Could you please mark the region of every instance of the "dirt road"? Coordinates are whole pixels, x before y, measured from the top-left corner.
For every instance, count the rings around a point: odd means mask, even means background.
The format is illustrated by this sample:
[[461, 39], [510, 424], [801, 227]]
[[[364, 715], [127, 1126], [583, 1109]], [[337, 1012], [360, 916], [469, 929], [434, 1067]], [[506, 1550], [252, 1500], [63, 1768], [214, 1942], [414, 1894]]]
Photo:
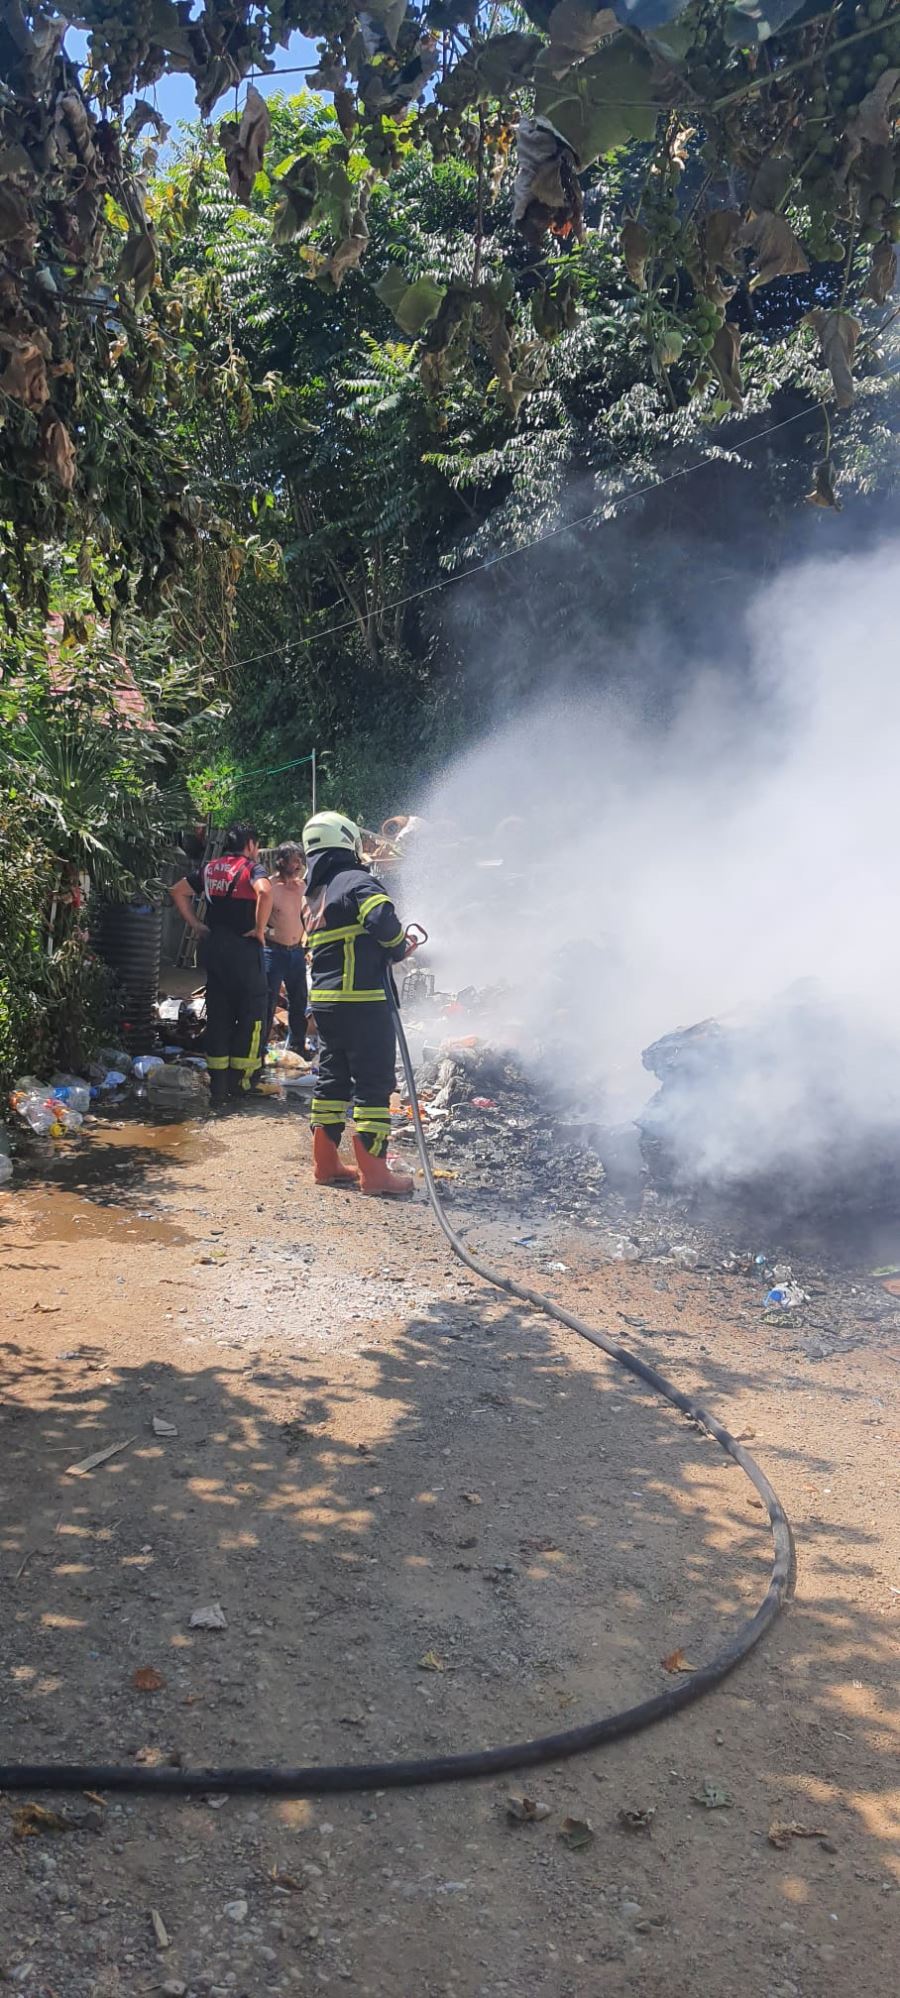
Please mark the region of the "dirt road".
[[[224, 1762], [364, 1760], [492, 1743], [558, 1729], [661, 1689], [666, 1657], [700, 1661], [765, 1589], [771, 1549], [750, 1485], [702, 1436], [566, 1333], [490, 1294], [450, 1260], [423, 1204], [397, 1210], [309, 1184], [303, 1123], [280, 1105], [262, 1104], [214, 1129], [104, 1130], [0, 1200], [3, 1341], [0, 1698], [4, 1758]], [[640, 1993], [642, 1998], [833, 1998], [894, 1987], [900, 1922], [900, 1789], [898, 1737], [900, 1339], [813, 1359], [760, 1319], [758, 1281], [604, 1258], [595, 1236], [493, 1209], [471, 1216], [455, 1212], [496, 1258], [619, 1333], [746, 1435], [786, 1501], [799, 1542], [794, 1602], [748, 1665], [685, 1716], [613, 1749], [518, 1779], [443, 1790], [293, 1803], [66, 1801], [80, 1828], [22, 1836], [21, 1799], [0, 1799], [0, 1979], [34, 1998], [128, 1998], [148, 1991], [242, 1998], [329, 1987], [409, 1998]], [[524, 1791], [549, 1808], [540, 1823], [510, 1823], [505, 1798]], [[192, 1628], [192, 1613], [216, 1604], [225, 1629]], [[118, 1443], [119, 1453], [80, 1477], [69, 1468]], [[812, 1834], [769, 1841], [777, 1822]], [[567, 1817], [591, 1826], [566, 1842]]]

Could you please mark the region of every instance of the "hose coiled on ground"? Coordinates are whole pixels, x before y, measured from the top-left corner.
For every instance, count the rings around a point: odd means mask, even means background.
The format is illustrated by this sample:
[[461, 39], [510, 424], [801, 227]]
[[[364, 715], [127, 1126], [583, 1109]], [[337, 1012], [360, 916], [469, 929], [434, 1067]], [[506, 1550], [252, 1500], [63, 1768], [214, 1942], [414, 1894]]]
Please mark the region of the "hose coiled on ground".
[[640, 1358], [536, 1290], [499, 1273], [469, 1252], [445, 1215], [431, 1167], [419, 1108], [413, 1066], [392, 980], [387, 977], [387, 992], [395, 1023], [427, 1194], [438, 1222], [454, 1254], [482, 1281], [542, 1312], [585, 1339], [704, 1429], [741, 1468], [765, 1504], [772, 1530], [773, 1561], [768, 1588], [755, 1613], [710, 1660], [684, 1680], [631, 1707], [559, 1732], [522, 1742], [440, 1756], [320, 1767], [278, 1768], [141, 1769], [93, 1764], [0, 1765], [0, 1792], [76, 1792], [86, 1790], [161, 1796], [254, 1795], [306, 1797], [406, 1788], [490, 1777], [571, 1757], [638, 1732], [682, 1710], [719, 1684], [754, 1648], [782, 1608], [791, 1579], [793, 1552], [790, 1524], [776, 1492], [752, 1457], [719, 1421]]

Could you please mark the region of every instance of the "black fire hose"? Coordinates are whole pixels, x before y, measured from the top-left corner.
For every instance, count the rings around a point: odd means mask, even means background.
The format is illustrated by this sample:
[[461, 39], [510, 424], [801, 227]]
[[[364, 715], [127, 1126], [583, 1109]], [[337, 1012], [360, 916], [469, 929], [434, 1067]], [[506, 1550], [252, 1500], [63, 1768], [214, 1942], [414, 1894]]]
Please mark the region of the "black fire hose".
[[784, 1604], [792, 1573], [793, 1550], [790, 1524], [777, 1494], [752, 1457], [714, 1417], [637, 1356], [539, 1292], [493, 1270], [469, 1252], [445, 1216], [431, 1168], [418, 1103], [414, 1070], [391, 978], [386, 987], [394, 1018], [426, 1187], [434, 1213], [452, 1250], [478, 1278], [557, 1320], [595, 1346], [705, 1430], [746, 1474], [767, 1508], [775, 1553], [768, 1588], [756, 1611], [713, 1658], [682, 1681], [633, 1706], [571, 1728], [523, 1742], [453, 1754], [412, 1759], [298, 1768], [151, 1769], [96, 1765], [0, 1765], [0, 1791], [79, 1792], [85, 1790], [167, 1796], [254, 1795], [305, 1797], [405, 1788], [488, 1777], [558, 1761], [636, 1733], [690, 1705], [723, 1680], [755, 1647]]

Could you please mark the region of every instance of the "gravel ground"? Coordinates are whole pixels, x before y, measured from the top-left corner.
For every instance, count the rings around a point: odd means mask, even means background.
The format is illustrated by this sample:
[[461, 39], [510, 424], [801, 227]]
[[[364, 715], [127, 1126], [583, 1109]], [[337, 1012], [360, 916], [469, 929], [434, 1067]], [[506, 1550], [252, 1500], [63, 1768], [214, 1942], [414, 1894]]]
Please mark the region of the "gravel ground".
[[[696, 1431], [560, 1328], [489, 1293], [449, 1258], [420, 1197], [399, 1209], [310, 1184], [303, 1120], [273, 1101], [212, 1127], [99, 1126], [49, 1164], [36, 1155], [0, 1200], [3, 1339], [0, 1703], [6, 1757], [170, 1762], [315, 1762], [424, 1754], [554, 1731], [672, 1684], [662, 1660], [702, 1661], [764, 1593], [771, 1555], [765, 1519], [746, 1480]], [[852, 1984], [886, 1992], [895, 1984], [900, 1875], [897, 1705], [899, 1336], [892, 1298], [843, 1259], [794, 1263], [812, 1303], [785, 1325], [761, 1316], [760, 1244], [723, 1239], [652, 1200], [629, 1206], [608, 1186], [576, 1220], [555, 1195], [506, 1205], [454, 1154], [453, 1217], [494, 1258], [632, 1344], [744, 1434], [784, 1497], [798, 1537], [798, 1585], [789, 1609], [746, 1667], [685, 1715], [610, 1750], [516, 1778], [463, 1787], [305, 1802], [0, 1798], [0, 1979], [34, 1998], [128, 1998], [143, 1992], [246, 1998], [325, 1987], [408, 1998], [639, 1993], [648, 1998], [845, 1998]], [[58, 1831], [20, 1815], [29, 1800], [76, 1820]], [[510, 1792], [548, 1807], [538, 1823], [509, 1820]], [[126, 1447], [80, 1477], [69, 1468], [115, 1443]], [[192, 1628], [193, 1612], [217, 1604], [225, 1629]], [[566, 1841], [567, 1817], [591, 1828]]]

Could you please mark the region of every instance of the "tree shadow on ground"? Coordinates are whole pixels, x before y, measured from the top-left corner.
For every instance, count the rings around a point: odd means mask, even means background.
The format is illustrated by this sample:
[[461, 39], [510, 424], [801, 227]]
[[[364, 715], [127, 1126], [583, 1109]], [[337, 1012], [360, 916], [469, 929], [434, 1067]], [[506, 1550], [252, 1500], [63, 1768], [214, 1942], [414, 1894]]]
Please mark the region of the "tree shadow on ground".
[[[768, 1531], [748, 1483], [707, 1438], [634, 1382], [524, 1308], [476, 1292], [408, 1316], [398, 1338], [372, 1338], [334, 1369], [326, 1344], [285, 1361], [245, 1345], [234, 1363], [114, 1365], [96, 1344], [49, 1362], [16, 1337], [4, 1343], [0, 1544], [5, 1757], [194, 1765], [363, 1761], [440, 1753], [554, 1732], [655, 1693], [671, 1681], [660, 1661], [679, 1651], [689, 1667], [705, 1660], [758, 1604], [772, 1560]], [[882, 1880], [890, 1854], [895, 1769], [884, 1749], [898, 1699], [890, 1628], [825, 1577], [875, 1578], [876, 1534], [859, 1518], [814, 1527], [819, 1588], [794, 1601], [748, 1664], [692, 1715], [572, 1768], [570, 1781], [616, 1776], [616, 1795], [602, 1805], [604, 1840], [621, 1840], [620, 1807], [655, 1811], [648, 1852], [685, 1898], [684, 1839], [706, 1776], [730, 1785], [728, 1749], [710, 1746], [717, 1720], [731, 1737], [746, 1725], [753, 1761], [729, 1807], [716, 1814], [718, 1877], [766, 1907], [786, 1889], [765, 1879], [768, 1823], [778, 1816], [833, 1835], [835, 1800], [862, 1873]], [[167, 1816], [202, 1844], [197, 1808], [140, 1802], [117, 1808], [116, 1823], [129, 1851]], [[794, 1902], [822, 1892], [834, 1860], [815, 1840], [790, 1849]], [[706, 1358], [706, 1399], [720, 1413], [759, 1385], [735, 1364]], [[808, 1445], [759, 1450], [771, 1473], [822, 1479], [829, 1463], [812, 1436]], [[437, 1843], [471, 1806], [457, 1792], [451, 1805], [409, 1803]], [[225, 1632], [192, 1629], [192, 1612], [217, 1601], [227, 1617]], [[73, 1477], [71, 1467], [111, 1444], [126, 1446], [95, 1471]], [[139, 1692], [133, 1675], [152, 1667], [165, 1682], [154, 1694]], [[378, 1882], [364, 1878], [360, 1908], [378, 1910]], [[154, 1434], [154, 1416], [177, 1429], [175, 1437]], [[702, 1806], [696, 1840], [712, 1836]]]

